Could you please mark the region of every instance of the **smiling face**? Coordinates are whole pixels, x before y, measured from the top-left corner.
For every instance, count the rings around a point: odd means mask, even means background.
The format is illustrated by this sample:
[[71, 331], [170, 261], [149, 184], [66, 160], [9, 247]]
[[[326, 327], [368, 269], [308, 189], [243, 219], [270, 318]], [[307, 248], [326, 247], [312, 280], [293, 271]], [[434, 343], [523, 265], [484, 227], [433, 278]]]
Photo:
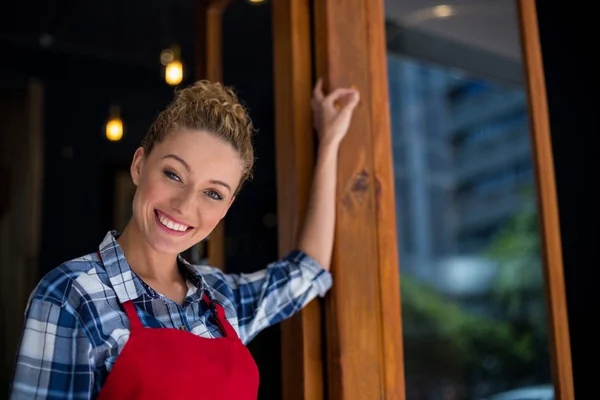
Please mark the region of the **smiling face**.
[[146, 155], [141, 147], [136, 151], [131, 167], [132, 180], [137, 187], [133, 203], [133, 220], [145, 241], [157, 252], [165, 254], [179, 254], [205, 238], [225, 215], [234, 199], [235, 193], [243, 174], [243, 165], [238, 152], [226, 141], [204, 131], [183, 130], [166, 137], [154, 146], [150, 154]]

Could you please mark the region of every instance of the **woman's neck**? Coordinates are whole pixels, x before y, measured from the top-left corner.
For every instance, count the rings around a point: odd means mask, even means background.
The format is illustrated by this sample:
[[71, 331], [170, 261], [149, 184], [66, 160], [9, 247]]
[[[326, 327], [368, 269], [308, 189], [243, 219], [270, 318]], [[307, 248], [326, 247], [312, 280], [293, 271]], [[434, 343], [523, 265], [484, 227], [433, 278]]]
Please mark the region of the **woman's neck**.
[[182, 279], [177, 266], [177, 255], [159, 253], [150, 246], [144, 239], [135, 222], [132, 218], [128, 223], [123, 232], [117, 241], [123, 252], [128, 263], [134, 272], [143, 279], [166, 284]]

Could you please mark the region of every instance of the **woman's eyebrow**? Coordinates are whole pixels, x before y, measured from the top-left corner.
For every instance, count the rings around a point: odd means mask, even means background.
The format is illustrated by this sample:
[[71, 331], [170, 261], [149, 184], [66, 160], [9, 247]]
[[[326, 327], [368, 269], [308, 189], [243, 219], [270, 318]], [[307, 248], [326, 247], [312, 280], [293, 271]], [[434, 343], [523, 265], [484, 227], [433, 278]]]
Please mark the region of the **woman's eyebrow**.
[[226, 187], [231, 193], [231, 189], [230, 187], [227, 183], [217, 180], [210, 180], [211, 183], [223, 186]]
[[163, 157], [162, 158], [162, 159], [171, 158], [176, 160], [180, 162], [184, 167], [187, 171], [189, 173], [191, 173], [191, 169], [189, 165], [181, 158], [178, 156], [174, 154], [169, 154]]

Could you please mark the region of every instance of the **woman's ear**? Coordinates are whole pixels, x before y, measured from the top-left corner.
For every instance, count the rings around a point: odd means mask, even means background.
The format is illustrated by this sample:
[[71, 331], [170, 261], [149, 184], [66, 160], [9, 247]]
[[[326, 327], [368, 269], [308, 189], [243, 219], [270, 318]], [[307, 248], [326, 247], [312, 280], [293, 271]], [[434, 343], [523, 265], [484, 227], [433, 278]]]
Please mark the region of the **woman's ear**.
[[133, 183], [137, 186], [139, 182], [142, 172], [145, 159], [145, 153], [143, 147], [139, 147], [136, 151], [134, 155], [133, 160], [130, 167], [130, 171]]

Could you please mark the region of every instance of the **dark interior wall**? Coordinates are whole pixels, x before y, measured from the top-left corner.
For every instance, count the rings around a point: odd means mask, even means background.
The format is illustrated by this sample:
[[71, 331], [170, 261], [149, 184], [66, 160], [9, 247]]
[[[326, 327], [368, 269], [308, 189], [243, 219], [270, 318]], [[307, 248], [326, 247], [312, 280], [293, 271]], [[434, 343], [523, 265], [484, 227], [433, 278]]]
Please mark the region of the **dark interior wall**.
[[[89, 62], [78, 67], [86, 72], [86, 76], [50, 77], [46, 80], [46, 106], [45, 175], [44, 185], [41, 262], [42, 274], [65, 261], [94, 251], [108, 230], [115, 229], [112, 225], [113, 175], [118, 168], [127, 168], [135, 150], [156, 114], [171, 98], [173, 90], [162, 83], [158, 71], [155, 77], [124, 70], [120, 67]], [[105, 137], [105, 127], [110, 105], [114, 102], [119, 103], [125, 131], [123, 139], [118, 142], [109, 142]], [[136, 75], [139, 85], [131, 85], [124, 76], [111, 82], [97, 82], [90, 80], [90, 76], [104, 75], [118, 77], [119, 69], [127, 75]]]
[[[64, 261], [95, 250], [108, 229], [112, 229], [112, 175], [116, 169], [127, 167], [138, 144], [155, 116], [172, 98], [173, 89], [164, 82], [159, 57], [160, 50], [175, 42], [180, 43], [184, 65], [188, 70], [183, 84], [190, 83], [194, 73], [194, 26], [193, 1], [175, 0], [169, 3], [133, 0], [125, 3], [111, 1], [80, 3], [70, 0], [61, 0], [52, 2], [7, 3], [7, 19], [0, 30], [0, 53], [9, 57], [11, 62], [3, 62], [0, 68], [2, 74], [26, 80], [34, 76], [41, 80], [45, 88], [45, 170], [41, 254], [41, 273], [45, 273]], [[114, 102], [120, 106], [125, 128], [124, 139], [114, 144], [106, 140], [104, 131], [110, 105]]]
[[[276, 175], [275, 170], [273, 62], [271, 2], [255, 6], [245, 1], [234, 1], [223, 15], [223, 53], [224, 83], [233, 86], [250, 111], [257, 132], [254, 143], [256, 160], [254, 178], [242, 191], [226, 217], [225, 229], [226, 241], [226, 267], [228, 272], [239, 273], [253, 272], [264, 267], [278, 257], [277, 228], [274, 222], [277, 209]], [[281, 399], [281, 369], [280, 326], [274, 326], [260, 333], [248, 346], [258, 365], [261, 376], [259, 399]]]
[[597, 259], [599, 216], [596, 183], [600, 165], [596, 148], [598, 130], [598, 72], [600, 67], [595, 54], [597, 32], [594, 19], [596, 15], [589, 5], [567, 5], [563, 2], [537, 1], [538, 15], [548, 100], [558, 196], [563, 253], [576, 398], [597, 398], [596, 377], [592, 377], [597, 361], [595, 348], [597, 331], [590, 329], [582, 329], [578, 321], [584, 318], [589, 322], [595, 321], [597, 300], [595, 293], [597, 282], [592, 274], [598, 265]]
[[[23, 81], [35, 77], [43, 83], [45, 89], [44, 142], [44, 170], [41, 257], [40, 262], [42, 275], [66, 260], [94, 251], [111, 225], [112, 200], [109, 183], [111, 179], [110, 172], [119, 166], [126, 168], [141, 138], [156, 114], [172, 97], [173, 89], [163, 82], [159, 64], [154, 68], [131, 66], [101, 58], [66, 53], [49, 49], [34, 49], [0, 41], [0, 49], [3, 54], [11, 54], [15, 62], [3, 64], [1, 73]], [[105, 124], [112, 101], [120, 105], [125, 127], [125, 135], [120, 142], [112, 143], [105, 139]]]
[[[273, 261], [277, 256], [276, 226], [268, 222], [276, 212], [276, 181], [275, 168], [273, 59], [271, 29], [271, 4], [254, 6], [246, 2], [238, 1], [231, 4], [223, 16], [223, 79], [225, 84], [233, 87], [249, 111], [257, 132], [254, 138], [255, 157], [256, 159], [254, 177], [243, 189], [226, 217], [226, 233], [227, 237], [226, 260], [227, 270], [233, 272], [247, 272], [254, 271], [264, 264]], [[249, 260], [254, 260], [255, 265], [249, 265]]]

